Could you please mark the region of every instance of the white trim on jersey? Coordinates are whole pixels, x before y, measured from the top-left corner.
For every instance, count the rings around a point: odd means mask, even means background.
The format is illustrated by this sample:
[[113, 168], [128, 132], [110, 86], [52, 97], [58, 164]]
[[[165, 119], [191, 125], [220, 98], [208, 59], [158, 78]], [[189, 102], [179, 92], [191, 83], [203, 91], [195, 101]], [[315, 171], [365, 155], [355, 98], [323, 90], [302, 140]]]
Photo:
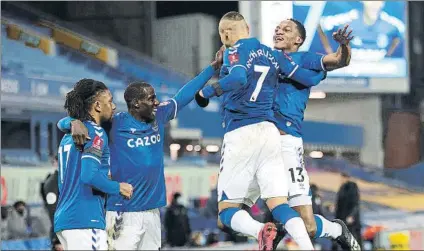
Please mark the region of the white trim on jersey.
[[176, 118], [178, 106], [176, 100], [172, 98], [171, 100], [175, 103], [175, 110], [173, 119], [175, 119]]
[[98, 161], [100, 165], [101, 163], [101, 161], [97, 158], [93, 156], [89, 155], [83, 155], [81, 158], [81, 159], [86, 158], [91, 158], [97, 161], [97, 163]]
[[323, 60], [325, 56], [322, 56], [321, 59], [321, 66], [323, 71], [327, 71], [327, 70], [324, 64]]
[[286, 77], [291, 78], [296, 71], [299, 67], [299, 65], [296, 65], [294, 69], [293, 68], [292, 72]]
[[229, 72], [229, 75], [231, 73], [232, 69], [236, 68], [237, 67], [241, 67], [245, 69], [247, 72], [247, 68], [243, 65], [235, 65], [233, 66], [232, 66]]

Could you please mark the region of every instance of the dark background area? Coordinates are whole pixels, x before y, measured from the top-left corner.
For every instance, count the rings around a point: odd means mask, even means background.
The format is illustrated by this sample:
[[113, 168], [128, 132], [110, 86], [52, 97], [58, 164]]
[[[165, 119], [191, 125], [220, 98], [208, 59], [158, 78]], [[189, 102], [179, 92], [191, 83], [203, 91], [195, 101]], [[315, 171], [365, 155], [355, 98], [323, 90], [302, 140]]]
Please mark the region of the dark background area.
[[[219, 18], [224, 14], [229, 11], [235, 10], [236, 12], [238, 9], [238, 1], [157, 1], [159, 2], [154, 2], [156, 6], [156, 17], [159, 18], [171, 16], [176, 15], [196, 13], [202, 13], [212, 15]], [[31, 1], [26, 3], [36, 8], [65, 20], [69, 20], [69, 16], [67, 13], [68, 4], [64, 1]], [[125, 6], [126, 3], [127, 2], [118, 2]]]
[[39, 2], [31, 1], [20, 2], [30, 7], [51, 15], [61, 20], [84, 28], [99, 37], [109, 39], [129, 48], [140, 52], [148, 56], [152, 56], [152, 23], [156, 18], [160, 18], [188, 14], [201, 13], [214, 16], [218, 19], [228, 11], [238, 11], [238, 1], [162, 1], [158, 2], [150, 1], [127, 1], [123, 2], [113, 1], [41, 1]]

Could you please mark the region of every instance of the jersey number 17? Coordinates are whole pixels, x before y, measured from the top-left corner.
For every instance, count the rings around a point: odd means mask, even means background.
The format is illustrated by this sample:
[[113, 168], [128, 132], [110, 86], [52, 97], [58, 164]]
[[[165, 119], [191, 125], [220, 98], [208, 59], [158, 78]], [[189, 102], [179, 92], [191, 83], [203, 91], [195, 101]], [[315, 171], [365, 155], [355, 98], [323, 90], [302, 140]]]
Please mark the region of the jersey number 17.
[[268, 66], [254, 65], [254, 71], [257, 72], [262, 73], [257, 81], [256, 86], [250, 98], [251, 103], [252, 102], [256, 102], [258, 96], [261, 90], [266, 77], [269, 71], [270, 67]]
[[59, 146], [58, 153], [58, 161], [60, 173], [60, 180], [62, 184], [63, 182], [63, 174], [64, 170], [67, 166], [70, 152], [72, 145], [70, 144], [66, 144], [68, 145]]

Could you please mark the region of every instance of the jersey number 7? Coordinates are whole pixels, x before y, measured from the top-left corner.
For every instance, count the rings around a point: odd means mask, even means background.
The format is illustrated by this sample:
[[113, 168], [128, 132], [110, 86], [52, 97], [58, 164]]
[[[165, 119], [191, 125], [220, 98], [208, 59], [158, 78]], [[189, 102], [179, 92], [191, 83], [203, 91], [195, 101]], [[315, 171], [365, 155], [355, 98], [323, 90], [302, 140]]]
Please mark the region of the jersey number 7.
[[256, 84], [256, 86], [250, 98], [250, 101], [255, 102], [261, 90], [267, 74], [268, 74], [270, 67], [268, 66], [254, 65], [254, 71], [257, 72], [261, 73], [261, 74]]

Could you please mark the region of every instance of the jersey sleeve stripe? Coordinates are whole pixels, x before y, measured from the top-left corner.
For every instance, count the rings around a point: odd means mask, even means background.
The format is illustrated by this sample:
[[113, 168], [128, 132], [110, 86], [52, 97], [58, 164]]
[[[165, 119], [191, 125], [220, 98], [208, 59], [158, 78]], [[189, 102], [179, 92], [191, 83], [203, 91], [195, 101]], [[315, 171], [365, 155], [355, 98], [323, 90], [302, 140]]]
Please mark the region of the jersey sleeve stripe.
[[177, 103], [175, 99], [171, 99], [175, 104], [175, 109], [173, 119], [175, 119], [177, 114], [178, 107]]
[[294, 69], [293, 68], [292, 72], [286, 77], [291, 78], [296, 71], [298, 69], [299, 65], [296, 65]]
[[86, 158], [91, 158], [95, 160], [100, 164], [101, 164], [101, 161], [97, 158], [93, 156], [89, 155], [83, 155], [81, 158], [81, 159]]
[[247, 68], [243, 65], [235, 65], [232, 67], [231, 68], [229, 72], [230, 74], [232, 70], [233, 69], [237, 67], [241, 67], [245, 69], [247, 72]]
[[322, 56], [320, 62], [321, 62], [321, 66], [323, 71], [327, 71], [327, 69], [325, 67], [323, 60], [324, 60], [324, 56]]

